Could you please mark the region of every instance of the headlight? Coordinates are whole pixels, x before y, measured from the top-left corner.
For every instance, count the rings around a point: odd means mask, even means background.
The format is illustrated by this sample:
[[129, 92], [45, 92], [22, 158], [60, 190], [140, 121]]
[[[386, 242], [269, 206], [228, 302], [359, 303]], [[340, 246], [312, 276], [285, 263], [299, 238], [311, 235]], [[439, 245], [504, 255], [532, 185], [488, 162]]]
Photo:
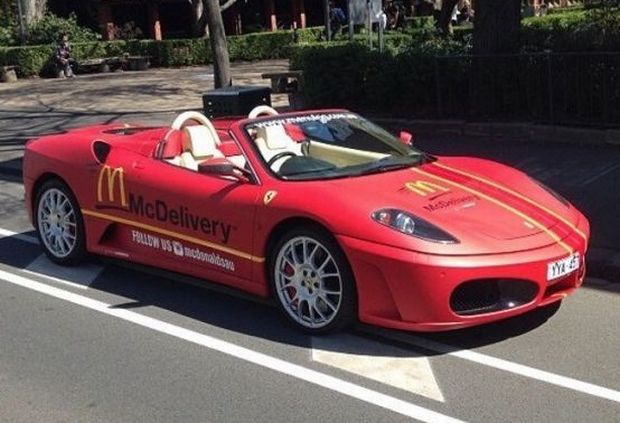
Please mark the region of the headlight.
[[530, 177], [531, 180], [536, 184], [547, 192], [559, 201], [566, 207], [570, 207], [570, 202], [565, 198], [561, 195], [543, 183], [535, 179]]
[[398, 209], [381, 209], [372, 213], [371, 217], [375, 221], [405, 234], [410, 235], [434, 242], [449, 243], [459, 243], [459, 241], [451, 235], [425, 220]]

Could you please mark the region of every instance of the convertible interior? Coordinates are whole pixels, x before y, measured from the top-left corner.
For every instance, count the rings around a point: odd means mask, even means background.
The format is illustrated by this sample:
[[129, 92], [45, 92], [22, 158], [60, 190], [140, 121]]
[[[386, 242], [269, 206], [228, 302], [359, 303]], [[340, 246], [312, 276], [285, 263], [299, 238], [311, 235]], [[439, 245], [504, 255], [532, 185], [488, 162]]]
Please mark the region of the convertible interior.
[[[302, 170], [311, 170], [318, 166], [343, 167], [367, 163], [386, 157], [386, 154], [342, 146], [309, 137], [299, 125], [291, 124], [275, 124], [252, 128], [247, 130], [263, 158], [271, 170], [282, 176]], [[195, 171], [199, 169], [200, 164], [216, 159], [226, 159], [242, 170], [246, 165], [246, 159], [239, 147], [226, 131], [217, 130], [208, 118], [197, 112], [189, 111], [180, 114], [172, 123], [170, 129], [165, 136], [160, 158], [174, 165]], [[279, 113], [270, 107], [262, 105], [252, 110], [248, 117], [255, 118], [262, 116], [274, 116]]]
[[160, 158], [177, 166], [192, 170], [197, 171], [200, 164], [212, 159], [225, 158], [241, 169], [246, 166], [246, 159], [233, 139], [225, 131], [217, 131], [208, 118], [198, 112], [189, 111], [180, 114], [173, 122], [170, 129], [164, 138], [165, 143]]

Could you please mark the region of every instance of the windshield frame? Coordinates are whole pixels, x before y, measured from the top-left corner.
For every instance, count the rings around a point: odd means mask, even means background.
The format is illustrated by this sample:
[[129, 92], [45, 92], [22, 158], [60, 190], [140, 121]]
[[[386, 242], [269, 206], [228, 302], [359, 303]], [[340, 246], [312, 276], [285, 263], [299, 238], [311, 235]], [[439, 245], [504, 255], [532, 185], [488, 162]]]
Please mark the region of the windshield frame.
[[[318, 181], [365, 176], [378, 173], [400, 170], [436, 160], [434, 157], [402, 141], [396, 136], [380, 126], [358, 114], [345, 109], [330, 109], [318, 111], [302, 111], [261, 117], [253, 119], [249, 119], [239, 122], [239, 126], [254, 153], [261, 165], [269, 174], [277, 179], [285, 181]], [[314, 171], [310, 172], [303, 172], [293, 175], [283, 175], [268, 166], [268, 160], [264, 157], [249, 130], [264, 122], [275, 121], [283, 121], [281, 125], [275, 124], [273, 126], [282, 126], [287, 123], [298, 123], [308, 116], [308, 122], [321, 121], [312, 117], [331, 116], [330, 120], [347, 118], [358, 119], [363, 122], [369, 124], [373, 131], [363, 128], [363, 130], [378, 142], [382, 142], [393, 150], [388, 156], [366, 163], [351, 165], [339, 168], [335, 166], [331, 169], [324, 169], [322, 174], [318, 174]], [[370, 165], [389, 157], [400, 159], [410, 158], [412, 162], [398, 163], [386, 163], [373, 169]], [[361, 150], [371, 153], [373, 151]]]

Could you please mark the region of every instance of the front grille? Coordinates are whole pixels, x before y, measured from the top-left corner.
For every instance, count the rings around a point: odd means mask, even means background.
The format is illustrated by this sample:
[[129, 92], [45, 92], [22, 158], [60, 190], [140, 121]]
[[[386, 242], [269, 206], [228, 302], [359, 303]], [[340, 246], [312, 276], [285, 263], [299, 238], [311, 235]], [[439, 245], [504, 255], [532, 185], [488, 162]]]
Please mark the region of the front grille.
[[450, 300], [451, 309], [457, 314], [462, 315], [473, 315], [493, 312], [513, 308], [528, 303], [534, 299], [538, 291], [538, 286], [534, 283], [530, 281], [513, 279], [482, 279], [464, 282], [453, 291]]

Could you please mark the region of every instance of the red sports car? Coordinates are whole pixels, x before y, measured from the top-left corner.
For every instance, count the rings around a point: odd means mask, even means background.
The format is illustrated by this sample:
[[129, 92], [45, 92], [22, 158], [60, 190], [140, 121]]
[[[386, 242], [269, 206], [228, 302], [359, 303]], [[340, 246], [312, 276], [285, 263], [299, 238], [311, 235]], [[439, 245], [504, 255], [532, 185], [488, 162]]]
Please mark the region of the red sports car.
[[296, 326], [312, 334], [339, 330], [356, 319], [375, 325], [418, 331], [438, 331], [477, 325], [510, 317], [562, 299], [581, 285], [585, 272], [584, 260], [589, 236], [589, 222], [577, 209], [553, 191], [519, 171], [494, 162], [466, 157], [435, 157], [412, 148], [409, 133], [396, 137], [356, 114], [342, 109], [281, 114], [261, 105], [247, 117], [208, 119], [198, 112], [182, 112], [168, 128], [117, 124], [93, 126], [32, 140], [27, 145], [23, 165], [27, 209], [47, 256], [58, 264], [75, 265], [88, 252], [148, 265], [213, 281], [265, 297], [272, 296], [285, 316]]

